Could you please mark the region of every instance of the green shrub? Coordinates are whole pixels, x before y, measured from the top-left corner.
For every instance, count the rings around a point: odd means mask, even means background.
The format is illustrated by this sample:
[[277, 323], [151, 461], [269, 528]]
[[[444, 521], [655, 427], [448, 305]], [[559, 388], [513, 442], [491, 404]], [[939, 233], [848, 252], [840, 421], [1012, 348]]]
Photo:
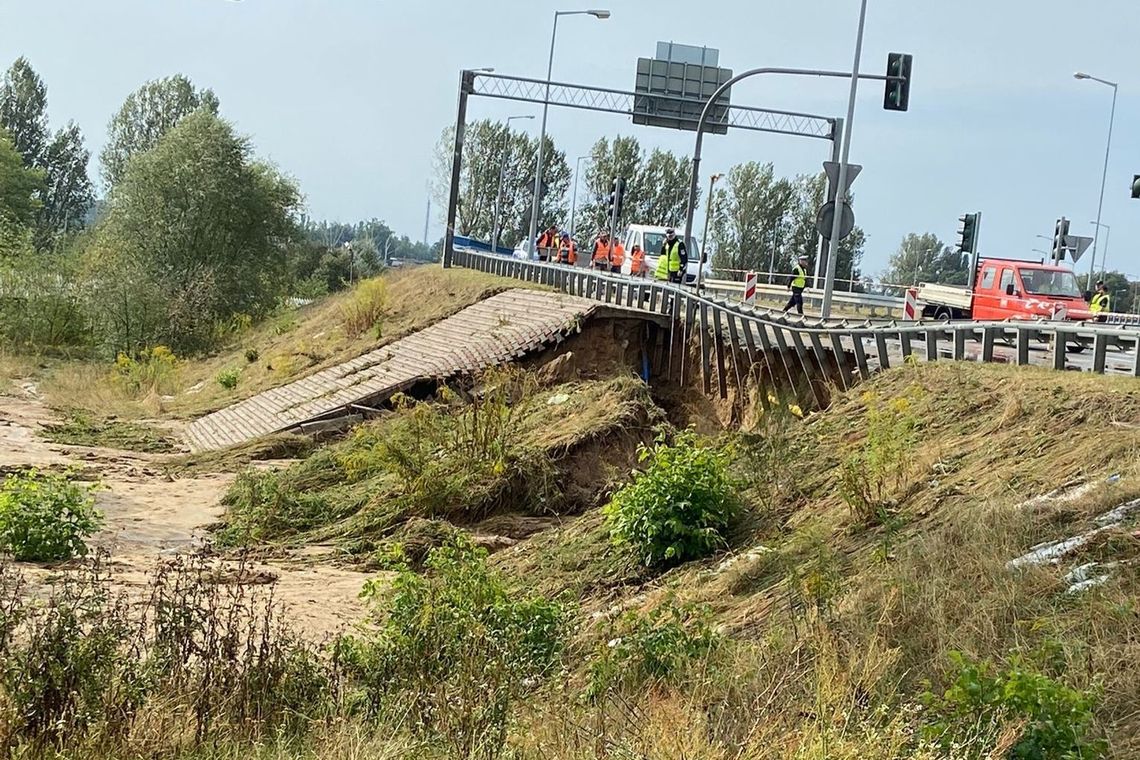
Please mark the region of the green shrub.
[[259, 351], [251, 348], [252, 349], [246, 349], [244, 353], [247, 362], [252, 364], [258, 360], [260, 356]]
[[712, 628], [710, 611], [706, 607], [683, 606], [668, 602], [643, 615], [635, 611], [628, 612], [612, 627], [599, 645], [589, 665], [589, 682], [586, 695], [596, 699], [618, 685], [638, 690], [648, 682], [673, 682], [682, 677], [690, 666], [706, 659], [723, 641], [723, 637]]
[[1107, 743], [1093, 734], [1095, 697], [1087, 692], [1078, 691], [1028, 667], [1016, 658], [1003, 670], [998, 670], [991, 663], [974, 661], [955, 651], [951, 656], [959, 671], [953, 684], [940, 697], [928, 692], [924, 699], [931, 715], [924, 729], [927, 739], [948, 748], [966, 734], [989, 731], [996, 735], [1005, 725], [1024, 725], [1017, 742], [1006, 757], [1018, 760], [1092, 760], [1106, 756]]
[[241, 374], [240, 370], [231, 368], [219, 372], [216, 377], [217, 383], [227, 390], [232, 390], [237, 387]]
[[436, 737], [452, 749], [456, 757], [491, 758], [500, 754], [512, 708], [520, 697], [532, 691], [560, 662], [571, 613], [565, 604], [540, 597], [523, 597], [510, 589], [501, 575], [486, 565], [486, 551], [477, 548], [464, 536], [458, 536], [428, 554], [423, 575], [402, 567], [391, 585], [378, 581], [366, 585], [363, 595], [375, 605], [373, 630], [340, 640], [337, 652], [362, 685], [366, 704], [376, 713], [391, 707], [406, 711], [417, 730]]
[[120, 352], [115, 361], [115, 381], [131, 395], [142, 396], [150, 394], [165, 394], [172, 390], [178, 364], [177, 356], [165, 345], [157, 345], [152, 348], [144, 348], [132, 356]]
[[865, 523], [882, 523], [887, 521], [897, 507], [897, 497], [909, 478], [912, 452], [917, 440], [918, 417], [913, 410], [913, 398], [918, 391], [912, 388], [907, 394], [884, 402], [871, 392], [864, 393], [862, 398], [867, 408], [865, 416], [866, 437], [861, 446], [842, 462], [840, 474], [840, 494], [858, 521]]
[[64, 476], [33, 471], [28, 473], [8, 475], [0, 489], [0, 547], [19, 561], [52, 562], [67, 560], [87, 553], [86, 539], [98, 530], [102, 522], [102, 514], [95, 508], [90, 489], [73, 483]]
[[387, 285], [381, 278], [375, 278], [360, 282], [349, 295], [346, 303], [342, 308], [342, 317], [347, 335], [354, 337], [378, 327], [387, 303]]
[[725, 543], [724, 533], [736, 511], [735, 487], [729, 475], [729, 452], [704, 443], [692, 430], [678, 435], [670, 446], [661, 438], [650, 448], [640, 447], [640, 459], [647, 469], [635, 474], [633, 482], [618, 491], [603, 511], [612, 537], [617, 544], [633, 548], [648, 566], [675, 564], [706, 556]]

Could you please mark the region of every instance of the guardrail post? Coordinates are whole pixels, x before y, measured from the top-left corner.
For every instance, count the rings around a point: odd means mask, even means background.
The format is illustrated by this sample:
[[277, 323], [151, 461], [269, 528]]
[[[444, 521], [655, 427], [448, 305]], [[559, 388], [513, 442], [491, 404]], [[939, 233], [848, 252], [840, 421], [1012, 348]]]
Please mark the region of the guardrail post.
[[902, 350], [902, 354], [904, 363], [912, 355], [911, 334], [904, 329], [900, 329], [899, 334], [899, 338]]
[[938, 361], [939, 357], [938, 352], [938, 339], [940, 330], [936, 329], [927, 329], [925, 335], [926, 361], [931, 362]]
[[740, 335], [736, 325], [736, 319], [741, 319], [741, 328], [745, 327], [743, 319], [739, 317], [731, 311], [728, 311], [726, 315], [728, 323], [731, 356], [737, 381], [737, 385], [741, 400], [741, 408], [743, 408], [743, 399], [745, 387], [741, 370], [741, 355], [743, 351], [741, 347]]
[[880, 370], [886, 370], [890, 369], [890, 365], [889, 352], [885, 333], [880, 330], [875, 333], [876, 348], [878, 355], [878, 359]]
[[1066, 362], [1067, 340], [1068, 332], [1057, 328], [1054, 332], [1053, 361], [1053, 369], [1058, 370], [1065, 370], [1067, 366]]
[[997, 332], [1000, 328], [988, 326], [983, 329], [983, 334], [981, 360], [984, 363], [991, 363], [993, 360], [996, 337]]
[[1106, 367], [1106, 356], [1108, 341], [1108, 335], [1098, 331], [1095, 336], [1094, 340], [1093, 355], [1093, 372], [1099, 374], [1104, 374]]
[[727, 399], [727, 383], [724, 344], [724, 338], [721, 315], [722, 309], [714, 306], [712, 310], [713, 314], [714, 332], [713, 336], [718, 375], [718, 391], [721, 399]]
[[960, 327], [952, 328], [953, 344], [953, 357], [955, 361], [961, 361], [965, 360], [966, 330]]
[[841, 333], [830, 331], [829, 334], [832, 347], [832, 351], [835, 365], [838, 371], [840, 385], [844, 391], [849, 390], [849, 368], [847, 360], [847, 354], [843, 346]]
[[856, 362], [856, 365], [862, 379], [866, 381], [871, 378], [871, 374], [863, 341], [864, 337], [862, 333], [853, 332], [851, 335], [852, 344]]
[[1031, 331], [1021, 326], [1016, 327], [1017, 337], [1016, 343], [1017, 349], [1017, 365], [1026, 367], [1029, 363], [1029, 357], [1030, 339]]
[[703, 384], [704, 392], [708, 395], [711, 391], [711, 383], [710, 376], [711, 372], [710, 349], [708, 342], [709, 336], [707, 306], [703, 301], [699, 305], [699, 310], [700, 322], [699, 326], [700, 336], [700, 346], [702, 361]]
[[1133, 377], [1140, 377], [1140, 334], [1133, 340]]

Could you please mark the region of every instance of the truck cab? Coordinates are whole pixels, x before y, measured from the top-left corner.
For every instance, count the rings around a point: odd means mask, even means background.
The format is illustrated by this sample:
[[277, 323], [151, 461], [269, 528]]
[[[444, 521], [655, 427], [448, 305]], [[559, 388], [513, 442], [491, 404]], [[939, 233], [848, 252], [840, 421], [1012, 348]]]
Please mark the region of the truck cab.
[[1093, 318], [1072, 271], [1058, 266], [1026, 261], [982, 258], [979, 262], [973, 297], [973, 319], [988, 321], [1002, 321], [1008, 319], [1053, 319], [1063, 313], [1068, 320], [1083, 320]]

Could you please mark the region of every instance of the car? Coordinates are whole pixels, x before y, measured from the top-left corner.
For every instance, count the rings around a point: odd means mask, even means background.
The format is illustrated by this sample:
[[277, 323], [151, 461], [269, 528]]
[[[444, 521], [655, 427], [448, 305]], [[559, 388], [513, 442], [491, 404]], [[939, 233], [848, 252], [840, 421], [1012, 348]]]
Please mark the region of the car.
[[[635, 244], [647, 253], [645, 259], [649, 269], [648, 277], [653, 277], [658, 263], [659, 254], [665, 239], [666, 227], [657, 225], [630, 224], [621, 239], [627, 256], [622, 267], [622, 273], [629, 274], [631, 270], [631, 253]], [[687, 246], [688, 261], [684, 278], [685, 284], [691, 284], [695, 282], [699, 271], [703, 270], [702, 279], [710, 279], [712, 272], [711, 264], [707, 261], [700, 263], [698, 243], [694, 240], [691, 247]], [[684, 240], [685, 228], [676, 228], [677, 236]]]

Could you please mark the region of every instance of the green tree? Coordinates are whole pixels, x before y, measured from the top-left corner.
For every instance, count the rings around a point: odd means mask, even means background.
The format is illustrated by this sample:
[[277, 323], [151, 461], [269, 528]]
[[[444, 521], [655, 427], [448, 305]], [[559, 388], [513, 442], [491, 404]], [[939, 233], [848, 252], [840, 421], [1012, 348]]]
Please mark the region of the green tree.
[[10, 230], [25, 230], [32, 226], [42, 207], [39, 196], [43, 188], [43, 174], [38, 170], [26, 167], [23, 158], [15, 148], [7, 133], [0, 129], [0, 221]]
[[786, 271], [789, 265], [788, 243], [792, 232], [790, 220], [795, 210], [796, 196], [794, 185], [786, 179], [775, 179], [772, 163], [762, 164], [752, 161], [732, 167], [713, 199], [712, 238], [716, 246], [714, 265], [726, 269], [768, 271], [774, 260], [776, 271]]
[[113, 188], [122, 179], [131, 157], [154, 147], [164, 135], [183, 119], [201, 108], [217, 115], [220, 102], [210, 89], [196, 90], [189, 79], [180, 75], [149, 81], [129, 96], [109, 123], [107, 143], [100, 156], [104, 180], [109, 188]]
[[92, 184], [88, 176], [87, 167], [91, 152], [85, 147], [82, 134], [78, 126], [70, 122], [66, 127], [57, 132], [42, 154], [42, 169], [46, 180], [42, 198], [43, 202], [37, 225], [37, 248], [46, 249], [56, 235], [70, 233], [81, 229], [84, 225], [87, 214], [94, 200]]
[[904, 237], [895, 253], [890, 258], [888, 268], [883, 275], [883, 280], [888, 283], [905, 285], [923, 282], [957, 285], [967, 285], [969, 277], [969, 257], [960, 254], [931, 233], [918, 234], [910, 233]]
[[582, 221], [579, 227], [587, 229], [587, 234], [609, 226], [608, 200], [614, 178], [619, 177], [625, 180], [622, 222], [680, 226], [685, 223], [690, 176], [687, 160], [671, 152], [655, 149], [647, 155], [635, 137], [618, 136], [612, 140], [601, 138], [593, 146], [590, 153], [591, 160], [585, 172], [586, 202], [578, 216]]
[[16, 151], [21, 155], [24, 165], [28, 167], [41, 167], [40, 159], [47, 145], [48, 126], [46, 86], [25, 57], [20, 57], [9, 67], [0, 83], [0, 128], [6, 130]]
[[[503, 167], [500, 240], [503, 245], [514, 246], [528, 234], [533, 196], [538, 140], [518, 132], [509, 132], [504, 124], [486, 119], [467, 125], [464, 141], [456, 233], [490, 241], [494, 229], [496, 197], [500, 186], [500, 167]], [[539, 218], [540, 226], [544, 227], [567, 218], [565, 198], [570, 182], [570, 170], [563, 152], [557, 150], [551, 138], [547, 136], [543, 151], [546, 192], [542, 200]], [[435, 153], [432, 193], [440, 209], [446, 209], [450, 184], [454, 134], [453, 128], [447, 128], [442, 134]]]
[[183, 119], [153, 149], [134, 158], [116, 187], [106, 219], [102, 223], [92, 252], [97, 303], [110, 348], [131, 351], [160, 342], [179, 351], [197, 351], [210, 347], [218, 326], [241, 314], [260, 317], [275, 305], [286, 288], [286, 247], [298, 236], [294, 214], [300, 203], [299, 189], [268, 165], [253, 160], [250, 142], [207, 108]]

